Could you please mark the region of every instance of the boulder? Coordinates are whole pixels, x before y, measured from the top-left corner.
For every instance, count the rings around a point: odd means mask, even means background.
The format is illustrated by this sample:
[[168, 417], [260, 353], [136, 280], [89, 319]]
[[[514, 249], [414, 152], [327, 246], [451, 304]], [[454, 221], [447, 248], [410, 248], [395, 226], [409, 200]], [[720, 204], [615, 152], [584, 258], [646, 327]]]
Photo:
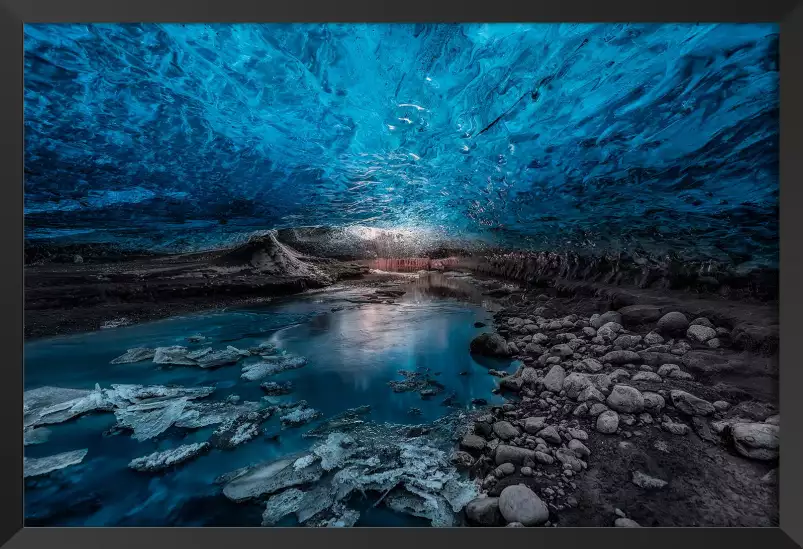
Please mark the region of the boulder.
[[687, 337], [691, 340], [699, 343], [703, 343], [716, 337], [716, 331], [712, 328], [699, 324], [689, 326], [686, 333]]
[[577, 373], [570, 373], [563, 381], [562, 389], [566, 392], [566, 394], [569, 398], [576, 399], [583, 390], [584, 389], [592, 385], [591, 381], [587, 376]]
[[536, 460], [535, 451], [523, 448], [502, 444], [501, 444], [496, 448], [495, 455], [495, 461], [498, 466], [504, 463], [512, 463], [515, 465], [523, 465], [525, 459]]
[[621, 319], [620, 323], [626, 326], [635, 326], [655, 322], [661, 318], [661, 313], [660, 308], [650, 305], [632, 305], [619, 309]]
[[483, 333], [473, 339], [470, 344], [470, 353], [478, 355], [496, 357], [504, 357], [509, 356], [510, 352], [506, 341], [501, 335], [494, 333]]
[[659, 333], [664, 334], [676, 335], [685, 332], [689, 326], [689, 322], [685, 315], [679, 312], [671, 312], [662, 316], [658, 321], [656, 329]]
[[563, 385], [566, 378], [566, 371], [559, 365], [554, 365], [549, 371], [543, 379], [543, 384], [546, 390], [548, 390], [554, 393], [558, 393], [563, 389]]
[[591, 322], [591, 326], [597, 330], [606, 324], [612, 322], [619, 324], [622, 324], [622, 316], [619, 312], [613, 311], [609, 311], [595, 318], [592, 316]]
[[497, 436], [500, 440], [506, 441], [510, 440], [516, 437], [520, 434], [519, 430], [507, 421], [500, 421], [493, 424], [493, 431]]
[[501, 493], [499, 499], [499, 509], [504, 519], [509, 523], [517, 522], [527, 526], [534, 526], [542, 524], [549, 519], [549, 511], [546, 505], [534, 492], [524, 485], [520, 484], [506, 487]]
[[709, 402], [704, 400], [684, 391], [676, 390], [670, 391], [670, 397], [674, 406], [681, 412], [691, 416], [705, 416], [713, 414], [715, 410], [714, 406]]
[[544, 428], [546, 424], [546, 417], [529, 417], [525, 419], [524, 425], [524, 429], [527, 433], [532, 434], [536, 434]]
[[604, 355], [600, 360], [604, 363], [609, 363], [617, 365], [632, 363], [639, 363], [642, 361], [642, 357], [637, 352], [626, 350], [619, 350], [617, 351], [612, 351]]
[[612, 411], [604, 411], [597, 417], [596, 426], [597, 431], [604, 434], [614, 434], [618, 428], [619, 421], [619, 417], [617, 413]]
[[766, 423], [736, 423], [731, 428], [731, 433], [733, 440], [734, 446], [738, 453], [750, 459], [763, 460], [773, 460], [778, 458], [779, 452], [779, 426]]
[[608, 406], [612, 409], [617, 411], [631, 414], [641, 412], [644, 408], [644, 399], [641, 393], [636, 389], [632, 387], [624, 385], [615, 385], [606, 401]]
[[480, 497], [471, 501], [466, 505], [465, 510], [466, 517], [470, 522], [479, 526], [486, 526], [490, 527], [499, 525], [502, 521], [502, 516], [499, 510], [499, 498], [493, 497]]

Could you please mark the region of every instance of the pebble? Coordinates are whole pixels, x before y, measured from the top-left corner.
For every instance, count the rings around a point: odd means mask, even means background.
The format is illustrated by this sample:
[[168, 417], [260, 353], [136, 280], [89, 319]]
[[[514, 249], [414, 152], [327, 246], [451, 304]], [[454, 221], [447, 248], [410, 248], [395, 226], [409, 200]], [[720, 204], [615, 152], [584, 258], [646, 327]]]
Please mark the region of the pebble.
[[518, 522], [525, 526], [533, 526], [545, 523], [549, 517], [549, 511], [546, 505], [532, 490], [522, 484], [506, 487], [501, 493], [499, 499], [499, 509], [505, 520], [509, 523]]
[[624, 385], [616, 385], [611, 392], [607, 399], [607, 404], [611, 409], [622, 412], [631, 413], [636, 413], [641, 412], [644, 408], [644, 399], [641, 393], [636, 389], [632, 387]]
[[604, 434], [614, 434], [618, 428], [619, 421], [619, 417], [617, 413], [613, 411], [606, 411], [601, 413], [597, 419], [596, 426], [596, 430]]

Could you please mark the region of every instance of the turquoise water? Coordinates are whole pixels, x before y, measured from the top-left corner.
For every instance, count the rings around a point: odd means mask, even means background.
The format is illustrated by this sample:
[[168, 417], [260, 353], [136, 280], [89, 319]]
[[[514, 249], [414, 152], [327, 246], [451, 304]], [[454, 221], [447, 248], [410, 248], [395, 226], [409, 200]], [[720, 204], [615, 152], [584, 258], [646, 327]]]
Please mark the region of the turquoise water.
[[[25, 390], [46, 385], [86, 389], [118, 383], [200, 386], [216, 385], [211, 401], [238, 395], [242, 401], [258, 401], [264, 394], [259, 386], [262, 381], [293, 381], [294, 392], [274, 399], [278, 402], [303, 400], [323, 413], [323, 419], [356, 406], [371, 405], [370, 420], [414, 425], [434, 420], [457, 408], [470, 409], [474, 398], [501, 403], [501, 398], [491, 393], [496, 383], [486, 368], [510, 369], [511, 363], [478, 364], [468, 353], [469, 340], [488, 328], [473, 327], [478, 320], [490, 324], [489, 304], [478, 299], [442, 297], [445, 288], [432, 278], [408, 284], [409, 292], [394, 304], [354, 304], [361, 290], [341, 289], [281, 300], [258, 308], [217, 311], [90, 333], [28, 342], [25, 347]], [[138, 442], [125, 433], [107, 437], [102, 434], [116, 423], [113, 413], [94, 413], [60, 425], [47, 426], [52, 433], [47, 443], [25, 447], [27, 457], [42, 457], [66, 451], [87, 448], [89, 453], [81, 464], [26, 482], [26, 525], [89, 526], [258, 526], [263, 508], [256, 504], [233, 504], [220, 495], [214, 480], [221, 474], [308, 448], [313, 442], [300, 436], [319, 422], [283, 431], [276, 442], [260, 437], [231, 450], [216, 450], [162, 474], [137, 473], [127, 468], [129, 460], [177, 445], [207, 440], [215, 426], [194, 431], [172, 428], [155, 440]], [[195, 367], [159, 367], [151, 362], [111, 366], [110, 361], [132, 347], [177, 345], [248, 348], [267, 341], [286, 351], [308, 358], [308, 366], [258, 381], [241, 380], [241, 365], [259, 358], [248, 358], [235, 365], [206, 370]], [[394, 393], [386, 382], [402, 379], [397, 370], [429, 369], [447, 389], [426, 401], [417, 392]], [[368, 500], [351, 505], [364, 511], [359, 526], [426, 525], [426, 521], [398, 516]], [[188, 344], [186, 338], [199, 332], [210, 339], [202, 344]], [[265, 432], [281, 429], [276, 415], [263, 425]], [[448, 395], [455, 394], [453, 408], [442, 405]], [[422, 415], [409, 415], [411, 406], [420, 409]]]

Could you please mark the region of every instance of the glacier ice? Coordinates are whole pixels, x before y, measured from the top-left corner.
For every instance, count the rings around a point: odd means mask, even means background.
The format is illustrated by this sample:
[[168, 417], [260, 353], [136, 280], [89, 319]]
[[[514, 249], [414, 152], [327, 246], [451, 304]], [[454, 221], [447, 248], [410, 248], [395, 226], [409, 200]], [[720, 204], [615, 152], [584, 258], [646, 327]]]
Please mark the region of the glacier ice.
[[81, 463], [88, 452], [87, 448], [80, 450], [70, 451], [42, 458], [24, 458], [24, 478], [42, 476], [67, 467]]
[[25, 215], [27, 239], [115, 241], [129, 247], [181, 251], [241, 242], [254, 231], [325, 223], [338, 227], [380, 227], [426, 235], [464, 235], [490, 243], [542, 249], [640, 249], [743, 261], [777, 262], [778, 227], [778, 26], [773, 24], [469, 24], [25, 24]]
[[163, 451], [154, 453], [132, 460], [129, 464], [129, 468], [137, 471], [146, 472], [156, 472], [185, 462], [198, 456], [209, 449], [210, 445], [206, 442], [202, 442], [178, 446], [178, 447]]

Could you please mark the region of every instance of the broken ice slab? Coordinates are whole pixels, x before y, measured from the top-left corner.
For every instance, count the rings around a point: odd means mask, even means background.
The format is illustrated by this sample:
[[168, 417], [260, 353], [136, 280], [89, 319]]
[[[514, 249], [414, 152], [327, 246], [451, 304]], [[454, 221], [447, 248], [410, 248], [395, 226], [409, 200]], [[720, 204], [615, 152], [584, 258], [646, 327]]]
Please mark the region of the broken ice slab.
[[24, 458], [24, 478], [40, 476], [45, 475], [57, 470], [81, 463], [88, 452], [88, 449], [84, 449], [66, 452], [42, 458]]
[[224, 423], [248, 412], [255, 412], [261, 409], [262, 405], [257, 402], [244, 402], [240, 404], [225, 402], [192, 402], [187, 404], [180, 418], [176, 421], [175, 426], [180, 428], [195, 429], [206, 427], [212, 425]]
[[316, 419], [322, 416], [321, 412], [312, 408], [302, 407], [296, 409], [293, 411], [280, 417], [281, 424], [285, 427], [295, 427], [303, 425]]
[[256, 438], [260, 433], [260, 426], [272, 416], [273, 409], [264, 409], [243, 414], [227, 419], [217, 430], [213, 432], [210, 442], [215, 448], [228, 449], [232, 448]]
[[366, 423], [363, 417], [371, 412], [371, 405], [364, 405], [347, 410], [328, 419], [302, 435], [303, 438], [320, 437], [327, 436], [330, 432], [341, 430], [347, 430], [352, 427]]
[[129, 463], [129, 468], [142, 472], [158, 472], [190, 460], [209, 450], [210, 444], [205, 442], [179, 446], [179, 447], [160, 452], [156, 452], [133, 460]]
[[298, 511], [304, 496], [304, 492], [295, 488], [291, 488], [272, 496], [267, 500], [265, 510], [262, 516], [262, 526], [271, 526], [275, 524], [285, 517]]
[[284, 489], [303, 485], [319, 480], [324, 472], [318, 462], [297, 470], [293, 465], [297, 460], [307, 454], [297, 454], [271, 462], [255, 466], [244, 471], [237, 471], [238, 475], [227, 483], [223, 489], [223, 494], [231, 500], [237, 502], [272, 494]]
[[232, 347], [223, 350], [213, 351], [209, 347], [208, 352], [194, 358], [197, 365], [202, 368], [209, 368], [222, 366], [237, 363], [243, 356], [240, 351]]
[[[61, 423], [78, 416], [97, 407], [104, 407], [103, 403], [94, 398], [93, 391], [60, 388], [56, 387], [43, 387], [24, 392], [24, 413], [23, 424], [24, 428], [42, 425]], [[106, 408], [111, 409], [110, 405]]]
[[191, 366], [195, 365], [195, 361], [187, 356], [190, 351], [186, 347], [180, 346], [171, 346], [167, 347], [156, 347], [153, 362], [157, 364], [174, 365], [187, 365]]
[[28, 429], [24, 429], [24, 446], [35, 445], [45, 443], [49, 438], [51, 431], [43, 427], [38, 428]]
[[113, 364], [126, 364], [139, 362], [153, 359], [157, 350], [150, 348], [139, 347], [135, 348], [129, 349], [122, 355], [114, 359], [109, 363]]
[[456, 525], [456, 517], [445, 500], [437, 495], [429, 494], [425, 496], [415, 494], [403, 489], [395, 489], [381, 502], [388, 508], [396, 512], [430, 520], [433, 527], [451, 527]]
[[293, 382], [287, 381], [285, 382], [265, 382], [260, 385], [261, 389], [265, 392], [267, 396], [279, 396], [286, 395], [292, 392], [293, 388]]
[[133, 431], [132, 438], [139, 441], [151, 439], [161, 434], [171, 427], [181, 416], [187, 404], [187, 398], [178, 398], [169, 400], [132, 405], [126, 408], [116, 410], [115, 414], [119, 426]]
[[306, 358], [297, 356], [287, 355], [275, 356], [263, 357], [261, 362], [249, 364], [243, 366], [241, 378], [249, 381], [253, 381], [257, 380], [286, 371], [304, 367], [307, 363]]
[[315, 527], [352, 527], [357, 523], [360, 517], [360, 513], [356, 510], [350, 509], [342, 503], [338, 502], [331, 507], [316, 515], [305, 523], [306, 526]]

